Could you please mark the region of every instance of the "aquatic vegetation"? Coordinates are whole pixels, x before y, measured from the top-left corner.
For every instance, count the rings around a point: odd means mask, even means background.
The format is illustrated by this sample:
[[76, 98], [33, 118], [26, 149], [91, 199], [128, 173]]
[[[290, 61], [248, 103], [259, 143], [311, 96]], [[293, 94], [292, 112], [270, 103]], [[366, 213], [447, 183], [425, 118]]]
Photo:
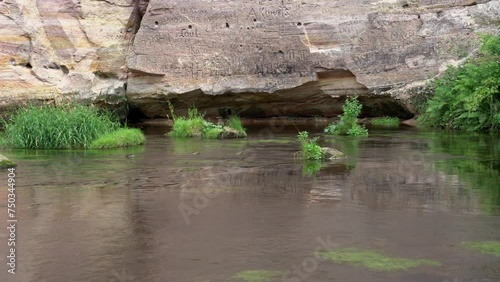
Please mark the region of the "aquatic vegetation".
[[330, 251], [322, 251], [317, 253], [317, 255], [334, 263], [344, 263], [356, 266], [361, 266], [369, 269], [375, 271], [385, 272], [405, 270], [423, 265], [440, 266], [441, 262], [423, 259], [417, 259], [415, 260], [403, 258], [396, 258], [387, 256], [375, 251], [365, 250], [361, 250], [354, 248], [344, 248]]
[[195, 107], [188, 108], [188, 117], [174, 116], [173, 107], [169, 103], [170, 110], [174, 119], [172, 130], [169, 133], [170, 136], [180, 138], [201, 137], [209, 139], [226, 138], [238, 138], [247, 136], [246, 132], [242, 125], [240, 118], [236, 116], [232, 116], [225, 124], [216, 124], [206, 120], [205, 119], [203, 114], [199, 113]]
[[16, 164], [4, 156], [0, 154], [0, 169], [8, 168], [12, 168], [16, 166]]
[[302, 175], [305, 176], [313, 176], [320, 171], [322, 166], [322, 161], [312, 160], [310, 161], [304, 161], [302, 165]]
[[381, 117], [377, 118], [374, 118], [371, 122], [372, 125], [379, 126], [395, 127], [399, 126], [400, 122], [398, 118], [394, 117]]
[[121, 128], [110, 133], [103, 135], [92, 142], [89, 148], [98, 149], [109, 148], [124, 147], [144, 144], [145, 140], [145, 136], [140, 129], [125, 128]]
[[298, 134], [297, 138], [300, 143], [301, 147], [300, 156], [301, 154], [301, 159], [311, 161], [316, 161], [324, 159], [337, 159], [345, 157], [343, 153], [335, 149], [326, 147], [320, 147], [317, 143], [318, 137], [313, 138], [309, 138], [307, 131], [303, 131]]
[[240, 134], [246, 136], [246, 131], [242, 124], [241, 120], [239, 117], [235, 116], [231, 116], [227, 122], [227, 126], [235, 130]]
[[423, 125], [437, 127], [478, 131], [500, 131], [500, 47], [500, 36], [483, 35], [481, 48], [477, 58], [471, 59], [463, 65], [457, 67], [449, 66], [442, 77], [436, 79], [433, 83], [432, 87], [434, 94], [426, 103], [426, 109], [418, 119]]
[[321, 160], [323, 157], [321, 148], [317, 143], [318, 138], [317, 137], [313, 138], [309, 138], [308, 136], [308, 132], [306, 131], [302, 131], [297, 136], [301, 146], [301, 155], [302, 159], [307, 160]]
[[205, 121], [204, 125], [205, 127], [203, 130], [203, 137], [209, 139], [216, 139], [224, 133], [224, 129], [222, 125], [216, 124], [209, 122]]
[[358, 118], [361, 112], [362, 106], [357, 99], [357, 97], [348, 97], [343, 106], [343, 113], [340, 117], [340, 121], [331, 123], [325, 128], [324, 132], [331, 135], [338, 135], [361, 136], [367, 136], [368, 132], [366, 128], [362, 125], [358, 124]]
[[248, 282], [266, 282], [270, 281], [275, 278], [282, 276], [283, 273], [280, 271], [258, 270], [251, 270], [247, 271], [243, 271], [238, 273], [231, 278], [235, 279], [240, 280]]
[[12, 116], [9, 121], [3, 121], [5, 130], [5, 145], [14, 148], [51, 149], [86, 148], [97, 138], [118, 129], [120, 125], [118, 121], [111, 112], [98, 110], [97, 108], [79, 105], [71, 105], [58, 107], [52, 106], [31, 106], [17, 110]]
[[346, 160], [346, 165], [349, 169], [357, 167], [357, 163], [359, 154], [360, 140], [359, 138], [352, 138], [343, 136], [337, 137], [328, 139], [332, 147], [339, 148], [342, 152], [348, 156]]
[[172, 129], [169, 134], [170, 136], [175, 137], [181, 138], [194, 137], [201, 137], [206, 126], [205, 122], [203, 115], [199, 114], [196, 108], [193, 107], [188, 110], [188, 117], [175, 117], [172, 111], [172, 116], [174, 116], [174, 123]]
[[476, 250], [482, 253], [490, 254], [495, 256], [500, 257], [500, 242], [496, 241], [486, 241], [484, 242], [463, 242], [462, 245], [470, 249]]

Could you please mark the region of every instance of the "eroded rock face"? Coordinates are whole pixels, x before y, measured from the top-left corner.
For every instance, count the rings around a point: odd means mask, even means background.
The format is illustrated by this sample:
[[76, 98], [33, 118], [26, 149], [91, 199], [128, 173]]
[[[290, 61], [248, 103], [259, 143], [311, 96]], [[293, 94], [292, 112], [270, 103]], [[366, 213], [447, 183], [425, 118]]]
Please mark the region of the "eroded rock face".
[[161, 0], [108, 0], [104, 1], [82, 0], [6, 0], [0, 2], [0, 112], [11, 106], [33, 100], [53, 102], [72, 100], [85, 101], [117, 109], [125, 109], [126, 98], [132, 111], [150, 117], [165, 117], [168, 113], [166, 102], [170, 99], [181, 115], [193, 102], [210, 116], [229, 110], [242, 116], [311, 115], [335, 116], [341, 112], [341, 102], [349, 95], [360, 95], [367, 115], [394, 115], [410, 118], [412, 109], [411, 98], [428, 79], [443, 71], [447, 63], [457, 63], [477, 49], [479, 42], [476, 32], [495, 32], [500, 21], [500, 0], [264, 0], [218, 1], [192, 0], [179, 1]]
[[[295, 0], [213, 1], [194, 0], [178, 2], [163, 0], [151, 0], [127, 61], [130, 70], [138, 74], [129, 79], [128, 99], [148, 116], [163, 115], [156, 109], [146, 108], [152, 92], [160, 103], [169, 98], [179, 102], [173, 105], [184, 110], [187, 106], [183, 97], [174, 95], [199, 92], [210, 95], [219, 95], [230, 92], [235, 100], [234, 110], [244, 114], [246, 110], [237, 103], [241, 98], [248, 107], [256, 107], [267, 117], [278, 106], [296, 104], [293, 111], [299, 114], [310, 115], [324, 113], [328, 116], [338, 114], [340, 109], [338, 98], [347, 95], [360, 95], [370, 100], [378, 100], [382, 104], [408, 98], [412, 88], [398, 92], [401, 87], [433, 77], [450, 61], [464, 58], [478, 47], [478, 39], [474, 32], [488, 29], [498, 15], [500, 2], [483, 0], [410, 0], [406, 1], [386, 0], [321, 1]], [[210, 103], [221, 99], [201, 99], [195, 104], [213, 113], [222, 103]]]
[[4, 112], [7, 107], [33, 101], [43, 101], [51, 103], [70, 100], [87, 101], [104, 104], [108, 107], [120, 107], [124, 106], [126, 75], [125, 61], [129, 44], [124, 27], [133, 8], [129, 0], [92, 1], [88, 0], [16, 0], [0, 1], [0, 112]]

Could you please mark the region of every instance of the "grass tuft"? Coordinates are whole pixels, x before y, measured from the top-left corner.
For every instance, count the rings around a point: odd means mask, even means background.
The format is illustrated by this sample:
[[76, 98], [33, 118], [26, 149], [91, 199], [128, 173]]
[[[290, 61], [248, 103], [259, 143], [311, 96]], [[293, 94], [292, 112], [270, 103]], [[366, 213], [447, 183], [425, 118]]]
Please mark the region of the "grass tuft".
[[205, 130], [204, 133], [204, 137], [208, 139], [215, 139], [219, 138], [224, 131], [224, 129], [220, 126], [213, 126], [215, 127], [210, 127]]
[[405, 270], [423, 265], [439, 266], [442, 264], [436, 261], [421, 259], [414, 260], [410, 259], [389, 257], [375, 251], [365, 250], [361, 250], [353, 248], [344, 248], [330, 251], [322, 251], [315, 254], [334, 263], [345, 263], [356, 266], [361, 266], [369, 269], [375, 271], [385, 272]]
[[241, 120], [239, 117], [235, 116], [231, 116], [228, 121], [227, 124], [227, 126], [235, 130], [243, 137], [247, 136], [246, 135], [246, 131], [242, 124]]
[[97, 138], [118, 129], [120, 125], [117, 119], [108, 111], [101, 111], [96, 108], [92, 107], [77, 105], [71, 105], [62, 107], [48, 106], [32, 106], [20, 109], [16, 111], [8, 122], [3, 121], [5, 130], [5, 137], [4, 146], [15, 148], [44, 149], [55, 149], [86, 148]]
[[184, 138], [197, 137], [201, 137], [205, 127], [204, 122], [205, 122], [203, 118], [193, 118], [177, 117], [173, 125], [172, 131], [169, 133], [171, 137]]
[[123, 147], [138, 145], [144, 144], [145, 140], [145, 136], [140, 129], [130, 128], [122, 128], [117, 130], [110, 133], [104, 135], [93, 141], [89, 147], [89, 148], [96, 149]]
[[236, 116], [232, 116], [225, 124], [215, 124], [204, 119], [204, 115], [199, 113], [195, 107], [191, 107], [188, 111], [188, 117], [183, 117], [175, 116], [173, 106], [169, 103], [170, 110], [173, 117], [175, 117], [172, 129], [168, 134], [173, 137], [180, 138], [202, 137], [204, 138], [211, 139], [224, 138], [229, 136], [240, 137], [246, 137], [247, 135], [245, 130], [242, 125], [240, 118]]
[[398, 118], [394, 117], [381, 117], [377, 118], [374, 118], [371, 122], [372, 125], [378, 126], [395, 127], [399, 126], [400, 122]]

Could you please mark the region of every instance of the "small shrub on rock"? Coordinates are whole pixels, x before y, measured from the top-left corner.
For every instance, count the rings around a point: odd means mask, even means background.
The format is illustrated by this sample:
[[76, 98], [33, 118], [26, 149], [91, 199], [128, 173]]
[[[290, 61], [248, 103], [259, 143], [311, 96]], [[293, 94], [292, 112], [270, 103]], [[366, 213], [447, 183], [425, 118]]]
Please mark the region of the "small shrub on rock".
[[344, 113], [340, 117], [340, 121], [330, 123], [325, 129], [325, 133], [332, 135], [339, 135], [362, 136], [367, 136], [368, 132], [366, 128], [362, 125], [358, 124], [358, 118], [361, 112], [362, 106], [359, 102], [356, 97], [351, 97], [346, 99], [343, 109]]

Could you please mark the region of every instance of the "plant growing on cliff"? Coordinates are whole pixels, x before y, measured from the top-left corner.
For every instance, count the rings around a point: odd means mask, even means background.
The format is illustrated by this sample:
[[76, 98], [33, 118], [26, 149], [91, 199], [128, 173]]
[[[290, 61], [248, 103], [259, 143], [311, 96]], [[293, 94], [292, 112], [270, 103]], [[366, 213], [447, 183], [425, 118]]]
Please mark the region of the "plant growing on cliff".
[[482, 35], [482, 44], [478, 57], [470, 60], [463, 65], [456, 67], [450, 66], [441, 77], [435, 80], [433, 84], [434, 94], [427, 102], [427, 107], [419, 119], [424, 125], [438, 127], [479, 131], [496, 131], [500, 130], [500, 36], [486, 35]]
[[361, 112], [362, 106], [357, 99], [357, 97], [348, 97], [343, 106], [343, 113], [340, 117], [340, 121], [330, 123], [325, 129], [325, 133], [333, 135], [341, 135], [360, 136], [364, 136], [368, 135], [367, 129], [362, 125], [358, 124], [358, 118]]

